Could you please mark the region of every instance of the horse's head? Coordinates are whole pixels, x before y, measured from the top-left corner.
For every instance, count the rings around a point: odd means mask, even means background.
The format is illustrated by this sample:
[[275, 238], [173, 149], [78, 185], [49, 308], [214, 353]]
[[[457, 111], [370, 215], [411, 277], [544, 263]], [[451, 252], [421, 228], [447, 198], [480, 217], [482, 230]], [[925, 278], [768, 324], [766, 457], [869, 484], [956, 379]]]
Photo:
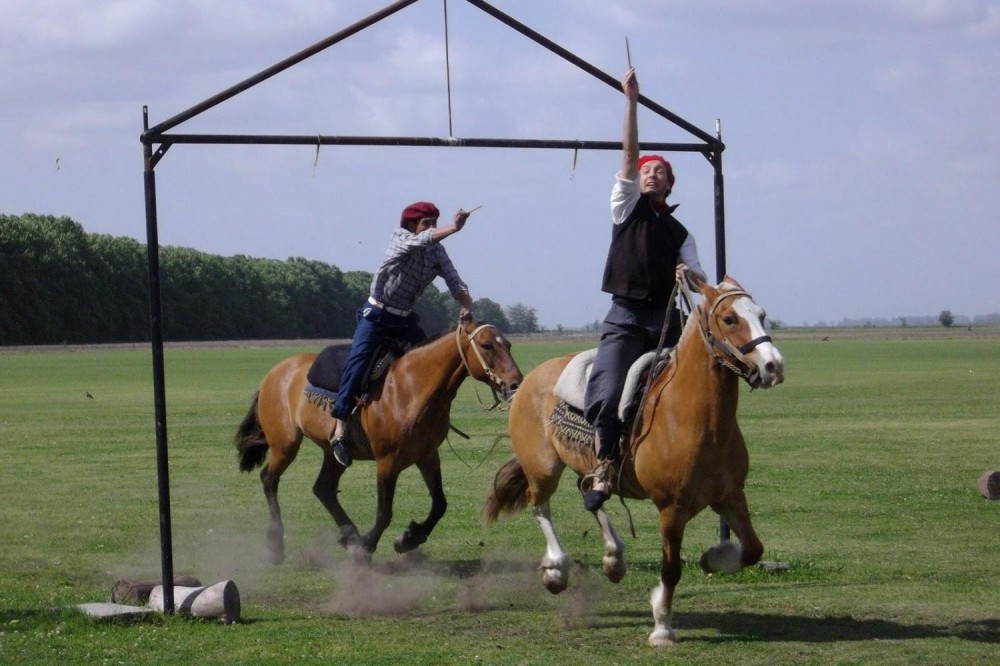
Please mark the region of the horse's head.
[[510, 351], [512, 345], [492, 324], [468, 321], [459, 323], [456, 333], [459, 350], [466, 369], [473, 378], [488, 384], [509, 402], [524, 378]]
[[687, 272], [685, 276], [688, 282], [700, 292], [703, 298], [697, 309], [698, 323], [703, 337], [716, 360], [745, 379], [752, 388], [770, 388], [783, 382], [783, 357], [764, 328], [765, 312], [736, 281], [727, 275], [719, 285], [712, 286], [701, 280], [693, 273]]

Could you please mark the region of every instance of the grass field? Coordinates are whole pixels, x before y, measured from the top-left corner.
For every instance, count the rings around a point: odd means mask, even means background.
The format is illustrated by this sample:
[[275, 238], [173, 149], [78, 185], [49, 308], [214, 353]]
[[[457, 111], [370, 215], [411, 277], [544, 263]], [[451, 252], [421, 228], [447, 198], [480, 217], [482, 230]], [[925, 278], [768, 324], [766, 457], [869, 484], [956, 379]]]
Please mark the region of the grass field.
[[[0, 350], [0, 664], [354, 663], [375, 664], [975, 664], [1000, 662], [1000, 504], [983, 499], [975, 485], [983, 471], [1000, 469], [1000, 335], [916, 329], [865, 331], [776, 331], [776, 340], [786, 358], [786, 384], [769, 391], [742, 392], [739, 418], [752, 451], [748, 496], [767, 560], [786, 563], [788, 571], [747, 570], [739, 574], [706, 576], [696, 567], [698, 555], [717, 538], [718, 519], [708, 511], [691, 523], [684, 542], [685, 568], [675, 601], [674, 625], [681, 642], [668, 650], [652, 650], [644, 642], [653, 625], [647, 596], [657, 582], [660, 554], [655, 512], [649, 503], [629, 502], [637, 537], [628, 536], [626, 510], [615, 500], [608, 509], [627, 542], [628, 576], [616, 586], [601, 577], [599, 533], [568, 476], [553, 505], [555, 525], [575, 563], [569, 591], [554, 597], [541, 588], [537, 567], [545, 542], [528, 512], [484, 530], [478, 516], [496, 469], [509, 457], [509, 443], [493, 441], [505, 430], [505, 414], [481, 410], [475, 390], [486, 400], [490, 392], [467, 381], [453, 407], [453, 422], [473, 439], [452, 438], [441, 447], [449, 511], [419, 555], [397, 557], [390, 543], [412, 518], [422, 519], [429, 505], [418, 473], [409, 469], [400, 480], [394, 520], [369, 568], [357, 568], [336, 544], [332, 522], [310, 492], [321, 454], [308, 442], [280, 485], [288, 558], [277, 568], [265, 562], [266, 507], [257, 475], [239, 473], [231, 438], [259, 381], [274, 363], [296, 351], [316, 349], [311, 343], [253, 347], [169, 347], [165, 353], [175, 574], [192, 574], [206, 583], [235, 580], [242, 599], [242, 622], [233, 625], [160, 614], [138, 623], [102, 623], [65, 609], [75, 604], [109, 600], [117, 579], [160, 577], [159, 522], [149, 348]], [[363, 529], [375, 516], [372, 464], [359, 462], [345, 476], [342, 501]], [[514, 352], [525, 373], [544, 359], [594, 344], [590, 339], [516, 342]]]

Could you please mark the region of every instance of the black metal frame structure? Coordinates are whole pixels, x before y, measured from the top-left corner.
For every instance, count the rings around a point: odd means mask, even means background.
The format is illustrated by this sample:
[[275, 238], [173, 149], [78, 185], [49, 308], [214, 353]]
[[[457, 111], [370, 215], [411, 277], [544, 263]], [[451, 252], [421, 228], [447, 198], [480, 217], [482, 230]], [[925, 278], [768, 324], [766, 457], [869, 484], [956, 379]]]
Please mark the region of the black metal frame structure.
[[[158, 230], [155, 178], [155, 168], [168, 149], [175, 144], [253, 145], [326, 145], [455, 147], [595, 150], [621, 150], [621, 141], [432, 137], [194, 134], [168, 133], [176, 126], [419, 1], [400, 0], [153, 127], [149, 127], [148, 108], [143, 106], [143, 131], [140, 137], [144, 159], [144, 181], [151, 337], [154, 392], [154, 409], [160, 521], [162, 579], [164, 591], [164, 608], [169, 614], [174, 606], [172, 539], [170, 512], [166, 409], [161, 308]], [[698, 143], [640, 142], [640, 149], [667, 152], [700, 152], [714, 169], [715, 235], [717, 279], [721, 281], [725, 273], [725, 232], [722, 154], [725, 147], [720, 136], [712, 136], [640, 94], [638, 103], [702, 141]], [[592, 65], [482, 0], [464, 0], [615, 89], [620, 92], [620, 81]], [[723, 521], [721, 528], [723, 538], [728, 538], [728, 528]]]

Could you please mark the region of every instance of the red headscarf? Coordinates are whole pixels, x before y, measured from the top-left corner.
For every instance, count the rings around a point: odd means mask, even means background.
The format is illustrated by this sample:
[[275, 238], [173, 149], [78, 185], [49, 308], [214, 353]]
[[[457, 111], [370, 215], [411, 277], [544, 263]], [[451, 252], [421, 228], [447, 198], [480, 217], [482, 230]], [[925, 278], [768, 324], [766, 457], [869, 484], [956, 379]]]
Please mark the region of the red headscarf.
[[663, 163], [666, 169], [668, 185], [671, 190], [675, 181], [675, 177], [670, 163], [661, 155], [651, 154], [650, 155], [646, 155], [640, 158], [638, 162], [638, 170], [642, 168], [644, 164], [653, 161], [659, 161]]

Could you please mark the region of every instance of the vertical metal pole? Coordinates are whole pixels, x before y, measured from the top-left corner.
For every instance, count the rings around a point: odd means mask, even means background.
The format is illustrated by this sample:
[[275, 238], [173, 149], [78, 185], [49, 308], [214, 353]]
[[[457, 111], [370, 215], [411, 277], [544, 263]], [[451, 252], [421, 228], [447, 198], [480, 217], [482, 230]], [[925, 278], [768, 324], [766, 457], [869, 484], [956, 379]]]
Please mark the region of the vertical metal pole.
[[451, 85], [450, 76], [450, 59], [447, 0], [443, 0], [444, 12], [445, 59], [446, 63], [447, 98], [448, 114], [448, 137], [454, 137], [452, 122]]
[[[722, 149], [713, 152], [714, 180], [715, 226], [717, 282], [721, 282], [726, 274], [725, 219], [724, 198], [724, 182], [722, 168]], [[720, 518], [720, 525], [719, 532], [721, 541], [728, 541], [731, 535], [730, 528], [724, 518]], [[721, 126], [721, 120], [717, 119], [716, 124], [717, 137], [722, 145]]]
[[[144, 178], [150, 317], [153, 371], [154, 401], [160, 521], [161, 559], [164, 611], [171, 615], [174, 611], [174, 597], [168, 463], [164, 362], [160, 294], [159, 246], [158, 242], [154, 164], [151, 143], [144, 142]], [[148, 131], [148, 108], [143, 106], [144, 131]]]

